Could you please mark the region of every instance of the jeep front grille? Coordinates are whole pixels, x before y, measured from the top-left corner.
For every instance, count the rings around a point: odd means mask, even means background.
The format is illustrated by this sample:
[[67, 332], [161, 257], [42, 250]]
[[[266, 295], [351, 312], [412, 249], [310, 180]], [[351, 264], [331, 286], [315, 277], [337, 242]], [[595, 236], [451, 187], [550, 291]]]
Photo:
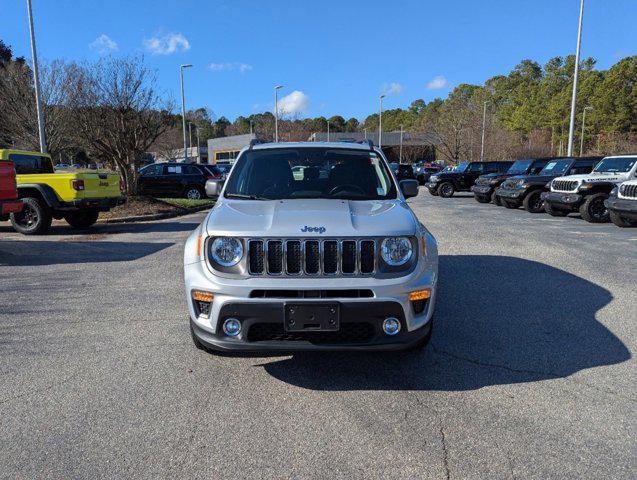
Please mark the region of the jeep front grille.
[[564, 191], [569, 192], [573, 191], [577, 188], [578, 182], [576, 181], [560, 180], [556, 180], [552, 182], [552, 189], [556, 191]]
[[376, 241], [371, 239], [362, 240], [348, 239], [279, 239], [261, 240], [253, 239], [248, 241], [248, 271], [250, 275], [305, 275], [312, 276], [349, 275], [370, 275], [376, 272], [377, 266], [377, 256]]
[[620, 186], [620, 194], [622, 197], [631, 198], [637, 198], [637, 184], [625, 184]]

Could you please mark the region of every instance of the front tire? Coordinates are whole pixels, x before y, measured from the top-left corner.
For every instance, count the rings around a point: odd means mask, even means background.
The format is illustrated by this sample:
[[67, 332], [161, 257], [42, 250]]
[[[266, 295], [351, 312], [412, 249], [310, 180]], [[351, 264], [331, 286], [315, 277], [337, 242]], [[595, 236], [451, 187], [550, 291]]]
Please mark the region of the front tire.
[[499, 196], [494, 192], [493, 191], [491, 198], [491, 203], [497, 206], [502, 206], [502, 202]]
[[449, 182], [446, 182], [439, 186], [438, 191], [439, 195], [443, 198], [448, 198], [452, 197], [455, 191], [453, 184]]
[[562, 210], [558, 209], [552, 207], [550, 203], [546, 202], [544, 204], [544, 208], [545, 212], [554, 217], [565, 217], [567, 216], [569, 212], [567, 211]]
[[475, 199], [480, 203], [488, 203], [490, 202], [490, 198], [482, 195], [476, 195], [478, 194], [474, 195]]
[[520, 206], [517, 204], [507, 200], [501, 200], [503, 205], [508, 209], [516, 209]]
[[84, 229], [89, 227], [96, 223], [100, 212], [94, 211], [87, 211], [83, 212], [77, 212], [68, 214], [63, 217], [69, 225], [74, 228], [79, 229]]
[[580, 207], [579, 211], [583, 219], [590, 223], [605, 223], [610, 221], [609, 209], [604, 205], [604, 201], [610, 196], [604, 193], [598, 193], [589, 196]]
[[432, 196], [439, 196], [438, 190], [436, 189], [434, 189], [428, 188], [429, 192]]
[[16, 231], [25, 235], [40, 235], [46, 233], [50, 227], [52, 222], [52, 214], [50, 208], [42, 199], [33, 197], [24, 197], [22, 200], [24, 204], [23, 210], [18, 213], [14, 213], [10, 214], [10, 219], [13, 227]]
[[532, 213], [540, 213], [544, 212], [544, 203], [541, 198], [542, 190], [531, 191], [524, 199], [523, 202], [523, 206], [526, 211]]
[[616, 226], [624, 228], [633, 227], [637, 227], [637, 221], [625, 218], [613, 211], [609, 212], [610, 219]]

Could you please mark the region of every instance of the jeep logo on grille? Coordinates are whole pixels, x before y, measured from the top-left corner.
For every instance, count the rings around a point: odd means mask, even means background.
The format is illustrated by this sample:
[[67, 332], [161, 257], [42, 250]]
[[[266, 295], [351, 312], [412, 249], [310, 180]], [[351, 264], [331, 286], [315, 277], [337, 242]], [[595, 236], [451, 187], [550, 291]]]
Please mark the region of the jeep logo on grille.
[[325, 233], [326, 229], [326, 228], [322, 226], [318, 227], [311, 227], [306, 225], [302, 229], [301, 227], [301, 232], [305, 233], [312, 232], [321, 234]]

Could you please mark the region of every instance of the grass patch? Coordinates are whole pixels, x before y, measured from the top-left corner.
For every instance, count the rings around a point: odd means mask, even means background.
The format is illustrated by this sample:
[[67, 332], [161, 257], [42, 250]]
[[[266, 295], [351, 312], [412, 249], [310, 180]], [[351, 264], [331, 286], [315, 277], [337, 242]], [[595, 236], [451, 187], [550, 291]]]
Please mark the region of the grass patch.
[[207, 206], [208, 205], [212, 206], [214, 204], [214, 200], [208, 199], [194, 200], [190, 199], [178, 198], [160, 198], [161, 201], [173, 205], [186, 208], [191, 207]]

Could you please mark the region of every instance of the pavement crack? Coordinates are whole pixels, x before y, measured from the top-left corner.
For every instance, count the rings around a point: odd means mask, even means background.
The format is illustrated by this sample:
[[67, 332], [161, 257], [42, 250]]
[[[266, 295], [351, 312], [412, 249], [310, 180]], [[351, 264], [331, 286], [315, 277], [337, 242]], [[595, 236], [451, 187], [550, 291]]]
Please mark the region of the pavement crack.
[[558, 374], [553, 372], [539, 371], [541, 370], [519, 369], [504, 365], [476, 360], [459, 355], [440, 349], [436, 347], [432, 347], [434, 352], [438, 353], [479, 366], [490, 368], [496, 368], [515, 373], [535, 375], [539, 377], [550, 377], [554, 379], [563, 379], [567, 381], [593, 389], [597, 391], [605, 393], [633, 402], [637, 402], [637, 399], [623, 395], [613, 390], [604, 388], [582, 381], [573, 378], [565, 374]]
[[450, 472], [448, 460], [448, 453], [446, 443], [446, 439], [444, 431], [444, 429], [441, 425], [440, 430], [441, 441], [443, 453], [443, 465], [445, 470], [446, 478], [448, 480], [450, 480]]

